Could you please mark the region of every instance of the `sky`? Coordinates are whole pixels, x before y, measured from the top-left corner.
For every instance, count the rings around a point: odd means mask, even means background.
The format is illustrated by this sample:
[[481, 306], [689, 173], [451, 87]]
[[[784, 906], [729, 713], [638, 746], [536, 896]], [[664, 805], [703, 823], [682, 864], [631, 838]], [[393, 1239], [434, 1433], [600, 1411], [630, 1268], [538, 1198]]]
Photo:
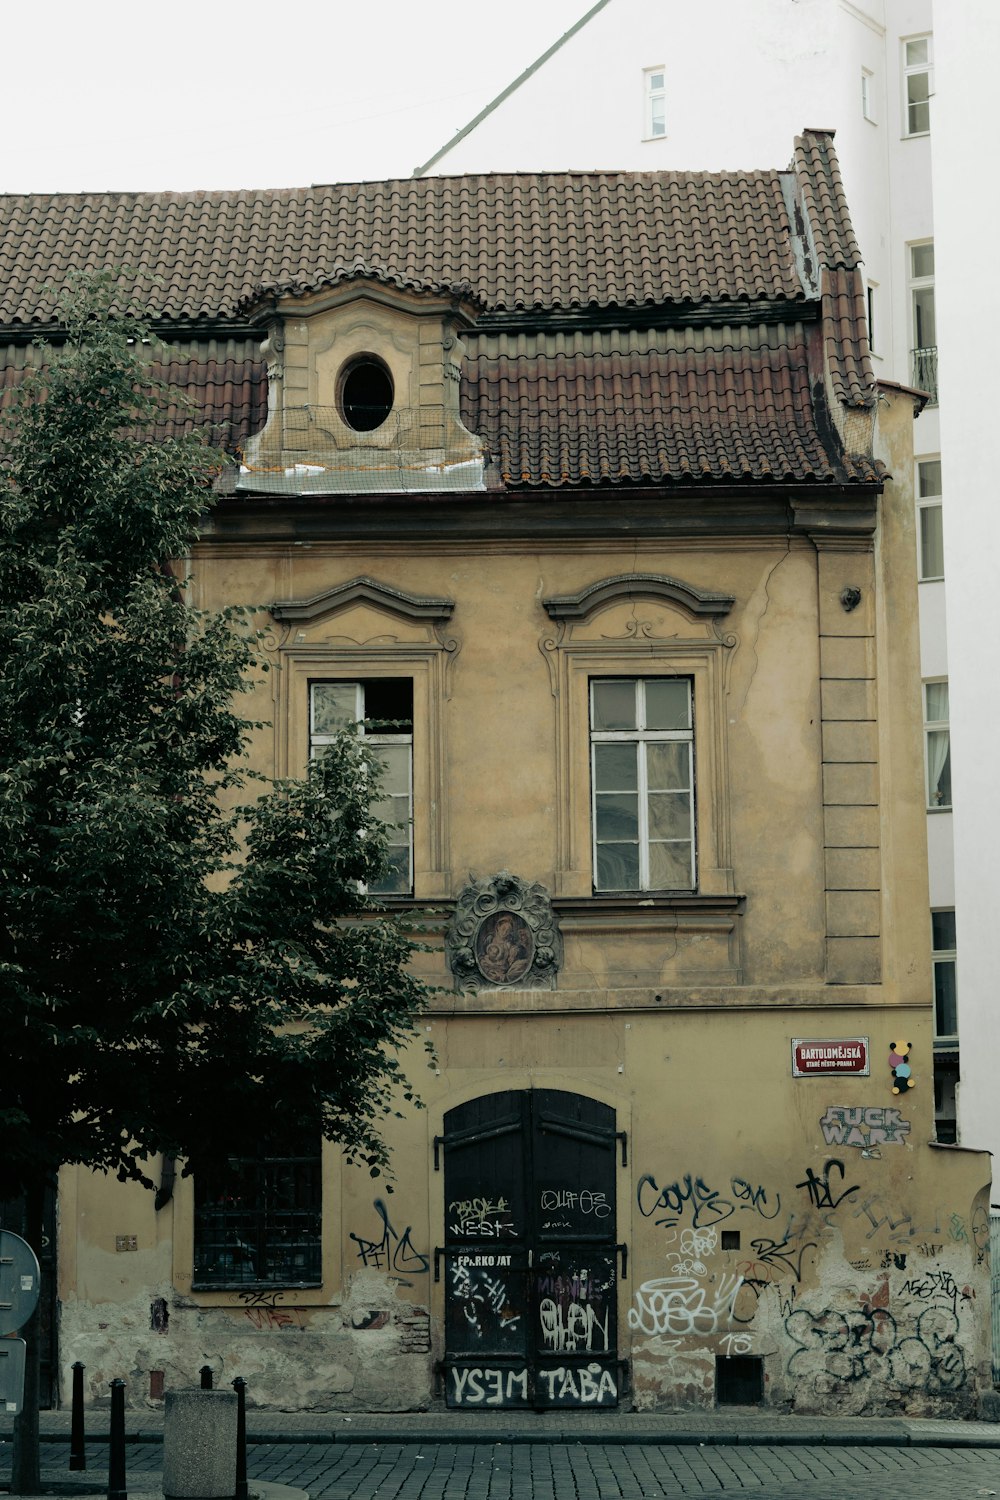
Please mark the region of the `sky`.
[[377, 5], [358, 0], [242, 0], [169, 0], [165, 6], [134, 0], [40, 0], [21, 6], [2, 0], [5, 65], [4, 96], [8, 132], [0, 158], [0, 193], [174, 190], [293, 186], [409, 175], [589, 9], [593, 0], [503, 0], [502, 5], [451, 0], [381, 0]]

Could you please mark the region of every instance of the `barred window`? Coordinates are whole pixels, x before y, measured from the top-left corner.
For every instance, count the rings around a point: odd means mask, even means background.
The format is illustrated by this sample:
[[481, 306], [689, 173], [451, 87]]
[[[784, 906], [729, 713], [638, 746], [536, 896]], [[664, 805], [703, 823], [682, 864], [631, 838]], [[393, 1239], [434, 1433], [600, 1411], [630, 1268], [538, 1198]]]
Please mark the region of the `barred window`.
[[223, 1166], [197, 1174], [195, 1184], [194, 1284], [198, 1288], [245, 1286], [301, 1287], [321, 1284], [321, 1146], [317, 1140], [315, 1147], [295, 1156], [272, 1156], [263, 1147], [258, 1154], [231, 1159]]

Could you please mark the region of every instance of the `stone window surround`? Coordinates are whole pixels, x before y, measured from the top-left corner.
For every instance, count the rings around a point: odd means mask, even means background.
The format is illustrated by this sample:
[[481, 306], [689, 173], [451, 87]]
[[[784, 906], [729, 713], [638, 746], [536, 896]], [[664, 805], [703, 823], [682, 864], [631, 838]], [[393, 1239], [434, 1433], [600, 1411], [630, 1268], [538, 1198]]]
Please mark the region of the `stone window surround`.
[[[538, 645], [549, 668], [556, 723], [556, 897], [592, 897], [594, 893], [591, 842], [590, 750], [590, 681], [596, 677], [684, 676], [692, 682], [697, 787], [696, 842], [698, 853], [698, 895], [708, 896], [732, 895], [735, 889], [731, 861], [731, 814], [724, 696], [729, 658], [737, 637], [720, 633], [717, 622], [733, 608], [732, 596], [708, 593], [664, 575], [633, 574], [601, 579], [573, 596], [545, 599], [544, 608], [557, 625], [557, 635], [545, 634]], [[575, 631], [601, 609], [621, 602], [645, 599], [669, 603], [691, 622], [691, 636], [656, 639], [639, 632], [629, 639], [575, 639]]]

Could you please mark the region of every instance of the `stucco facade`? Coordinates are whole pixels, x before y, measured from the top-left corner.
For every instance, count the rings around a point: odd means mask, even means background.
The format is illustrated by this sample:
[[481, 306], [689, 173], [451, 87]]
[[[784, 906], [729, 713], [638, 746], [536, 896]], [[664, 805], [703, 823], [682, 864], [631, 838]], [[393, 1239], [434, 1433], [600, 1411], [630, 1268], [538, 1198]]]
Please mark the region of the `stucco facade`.
[[[612, 1274], [594, 1313], [585, 1276], [556, 1277], [532, 1376], [553, 1401], [608, 1404], [611, 1394], [645, 1409], [712, 1404], [729, 1367], [762, 1381], [765, 1402], [804, 1411], [971, 1413], [988, 1374], [986, 1157], [932, 1145], [930, 985], [916, 700], [912, 501], [907, 488], [913, 399], [893, 388], [880, 408], [880, 450], [904, 480], [853, 506], [810, 496], [747, 523], [717, 512], [706, 536], [684, 500], [650, 506], [644, 538], [618, 536], [613, 498], [584, 539], [560, 506], [493, 528], [487, 499], [444, 537], [353, 537], [351, 521], [287, 499], [266, 512], [239, 498], [223, 503], [193, 561], [201, 605], [280, 600], [268, 641], [273, 667], [250, 710], [272, 723], [255, 748], [262, 771], [301, 772], [308, 756], [308, 682], [413, 675], [414, 891], [411, 901], [438, 946], [423, 961], [436, 990], [424, 1023], [434, 1062], [416, 1044], [408, 1067], [426, 1106], [393, 1127], [394, 1192], [324, 1150], [322, 1285], [199, 1292], [191, 1286], [195, 1183], [182, 1178], [159, 1213], [150, 1194], [67, 1170], [60, 1191], [62, 1362], [83, 1358], [94, 1399], [122, 1372], [135, 1402], [148, 1398], [150, 1370], [175, 1385], [209, 1362], [222, 1380], [242, 1373], [259, 1403], [350, 1411], [425, 1407], [439, 1390], [466, 1407], [521, 1400], [518, 1363], [489, 1357], [491, 1329], [479, 1313], [480, 1361], [464, 1345], [448, 1365], [448, 1302], [469, 1280], [449, 1236], [472, 1221], [447, 1196], [448, 1112], [486, 1095], [582, 1096], [614, 1111], [613, 1168], [596, 1183], [572, 1176], [554, 1186], [534, 1159], [525, 1192], [591, 1194], [592, 1214], [613, 1203]], [[687, 896], [594, 896], [591, 871], [587, 683], [636, 676], [693, 681], [699, 888]], [[545, 987], [456, 983], [442, 937], [461, 889], [504, 870], [544, 887], [562, 940], [562, 962]], [[478, 1238], [471, 1259], [485, 1289], [502, 1286], [510, 1319], [527, 1318], [499, 1265], [521, 1231], [505, 1214], [504, 1168], [487, 1154], [466, 1214], [494, 1216], [498, 1268]], [[793, 1077], [793, 1039], [865, 1039], [869, 1073]], [[902, 1039], [917, 1087], [896, 1095], [887, 1058]], [[413, 617], [412, 598], [449, 601], [448, 624]], [[574, 613], [558, 606], [601, 583]], [[310, 618], [294, 618], [294, 601], [313, 601]]]
[[[974, 1415], [990, 1386], [987, 1156], [933, 1142], [932, 1003], [915, 580], [913, 425], [921, 394], [873, 379], [856, 245], [828, 132], [805, 132], [787, 172], [441, 179], [170, 203], [138, 199], [128, 207], [138, 246], [186, 267], [183, 287], [149, 286], [188, 370], [200, 336], [204, 391], [215, 385], [225, 331], [229, 377], [267, 396], [249, 415], [189, 563], [198, 607], [254, 606], [271, 667], [249, 698], [254, 766], [266, 776], [298, 776], [346, 714], [380, 737], [399, 837], [384, 903], [416, 922], [430, 943], [418, 962], [433, 989], [407, 1067], [423, 1102], [391, 1121], [392, 1189], [318, 1144], [291, 1160], [234, 1164], [202, 1183], [154, 1162], [157, 1196], [66, 1168], [59, 1194], [59, 1367], [83, 1360], [92, 1402], [121, 1374], [137, 1407], [212, 1364], [218, 1383], [243, 1375], [257, 1404], [338, 1411], [515, 1406], [679, 1408], [747, 1401], [795, 1411]], [[38, 256], [70, 257], [82, 205], [52, 199], [12, 299], [40, 320]], [[247, 1159], [266, 1137], [267, 1118], [247, 1122]], [[211, 258], [187, 265], [185, 245], [212, 244]]]

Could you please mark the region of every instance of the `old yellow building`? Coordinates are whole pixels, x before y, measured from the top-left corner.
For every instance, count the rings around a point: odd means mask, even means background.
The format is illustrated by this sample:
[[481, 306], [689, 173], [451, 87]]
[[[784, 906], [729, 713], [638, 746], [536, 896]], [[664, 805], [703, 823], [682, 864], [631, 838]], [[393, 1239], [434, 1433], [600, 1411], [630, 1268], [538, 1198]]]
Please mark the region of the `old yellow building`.
[[293, 1161], [254, 1153], [209, 1183], [165, 1174], [159, 1197], [66, 1169], [59, 1192], [59, 1366], [83, 1359], [94, 1400], [121, 1374], [138, 1405], [211, 1363], [220, 1380], [246, 1375], [255, 1402], [336, 1410], [511, 1406], [664, 1408], [750, 1401], [801, 1411], [972, 1414], [989, 1379], [987, 1158], [933, 1142], [930, 985], [914, 583], [912, 425], [920, 397], [873, 381], [855, 245], [830, 136], [808, 132], [785, 172], [444, 178], [281, 192], [26, 199], [7, 324], [14, 372], [27, 361], [19, 330], [51, 315], [51, 292], [73, 260], [160, 271], [148, 290], [168, 346], [161, 363], [239, 452], [192, 562], [201, 606], [251, 602], [264, 612], [272, 670], [249, 710], [269, 723], [254, 752], [264, 772], [297, 775], [343, 720], [368, 720], [388, 763], [386, 815], [397, 824], [386, 904], [413, 914], [437, 946], [423, 961], [436, 989], [408, 1066], [426, 1105], [393, 1125], [394, 1193], [311, 1141]]

